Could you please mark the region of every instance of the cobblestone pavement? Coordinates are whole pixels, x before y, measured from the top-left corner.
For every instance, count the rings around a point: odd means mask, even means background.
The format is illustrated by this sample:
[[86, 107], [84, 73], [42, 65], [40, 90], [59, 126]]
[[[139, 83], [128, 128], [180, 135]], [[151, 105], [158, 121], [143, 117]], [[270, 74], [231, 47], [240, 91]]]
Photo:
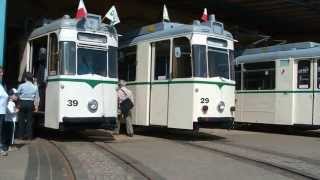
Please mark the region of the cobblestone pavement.
[[[163, 179], [185, 180], [192, 179], [288, 179], [320, 179], [319, 169], [320, 165], [320, 131], [314, 131], [293, 133], [279, 132], [261, 132], [237, 130], [231, 130], [201, 129], [199, 134], [195, 136], [191, 133], [172, 130], [150, 129], [140, 131], [132, 138], [122, 135], [112, 136], [104, 131], [87, 131], [77, 135], [58, 135], [58, 139], [54, 140], [56, 144], [68, 158], [78, 180], [110, 180]], [[29, 169], [32, 146], [36, 146], [36, 142], [24, 146], [18, 151], [10, 153], [8, 157], [0, 158], [0, 180], [18, 180], [25, 179]], [[95, 146], [98, 144], [110, 148], [110, 152]], [[301, 173], [308, 176], [304, 177], [291, 172]], [[151, 176], [148, 179], [143, 173]], [[46, 141], [46, 136], [41, 138]], [[58, 168], [59, 163], [54, 165]]]
[[58, 143], [61, 148], [67, 153], [69, 157], [72, 156], [71, 162], [73, 166], [77, 163], [79, 163], [78, 167], [74, 168], [77, 178], [78, 179], [101, 180], [143, 180], [144, 178], [139, 174], [126, 165], [122, 162], [121, 162], [112, 155], [98, 149], [91, 143], [85, 142], [69, 142], [67, 143]]

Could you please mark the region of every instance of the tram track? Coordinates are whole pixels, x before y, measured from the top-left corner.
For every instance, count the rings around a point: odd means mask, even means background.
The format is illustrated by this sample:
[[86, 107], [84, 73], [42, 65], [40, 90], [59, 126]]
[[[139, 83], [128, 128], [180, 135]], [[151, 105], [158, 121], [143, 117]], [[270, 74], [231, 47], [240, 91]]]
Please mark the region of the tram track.
[[29, 145], [29, 155], [28, 168], [25, 177], [26, 180], [32, 179], [37, 180], [47, 179], [48, 180], [77, 180], [73, 170], [72, 166], [70, 162], [65, 154], [54, 142], [42, 139], [38, 139]]
[[95, 142], [91, 143], [98, 149], [99, 149], [108, 153], [109, 154], [113, 155], [114, 157], [123, 162], [123, 163], [131, 168], [141, 175], [144, 178], [148, 180], [162, 180], [166, 179], [164, 178], [160, 175], [144, 165], [138, 161], [132, 158], [127, 155], [120, 152], [116, 150], [106, 143]]
[[69, 177], [66, 179], [73, 180], [77, 180], [75, 171], [74, 170], [72, 166], [72, 164], [65, 153], [59, 146], [55, 141], [48, 141], [52, 146], [56, 148], [56, 149], [60, 154], [64, 161], [65, 168], [68, 175], [67, 177]]
[[195, 148], [209, 152], [214, 153], [220, 154], [226, 157], [230, 158], [246, 163], [253, 164], [257, 166], [271, 171], [275, 171], [281, 174], [291, 177], [295, 179], [302, 179], [319, 180], [320, 178], [319, 174], [317, 172], [318, 166], [312, 164], [311, 167], [316, 170], [311, 172], [306, 170], [306, 166], [310, 166], [309, 163], [301, 162], [305, 164], [300, 164], [302, 168], [295, 167], [288, 165], [283, 164], [285, 163], [289, 164], [293, 162], [291, 161], [281, 159], [283, 157], [276, 157], [280, 159], [275, 160], [272, 154], [266, 155], [266, 152], [263, 156], [260, 152], [252, 156], [253, 150], [249, 150], [241, 149], [241, 152], [233, 146], [220, 143], [209, 142], [208, 144], [203, 144], [203, 142], [178, 141], [177, 141], [179, 143], [183, 145]]

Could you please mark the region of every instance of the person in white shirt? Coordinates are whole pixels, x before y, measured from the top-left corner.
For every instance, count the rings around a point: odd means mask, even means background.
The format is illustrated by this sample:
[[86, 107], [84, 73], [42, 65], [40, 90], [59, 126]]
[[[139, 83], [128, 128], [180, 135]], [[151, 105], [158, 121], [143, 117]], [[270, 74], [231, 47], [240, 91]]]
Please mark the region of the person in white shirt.
[[[0, 84], [0, 155], [3, 156], [7, 156], [7, 153], [4, 149], [4, 145], [3, 144], [4, 140], [3, 136], [4, 124], [5, 117], [7, 104], [8, 99], [8, 95], [5, 90], [1, 83]], [[4, 68], [0, 67], [0, 76], [1, 80], [3, 76], [3, 69]]]
[[17, 90], [13, 88], [9, 92], [9, 99], [7, 107], [7, 112], [5, 118], [5, 140], [4, 144], [6, 149], [4, 150], [8, 150], [12, 149], [9, 147], [14, 144], [14, 135], [16, 127], [15, 124], [17, 121], [17, 116], [18, 110], [16, 107], [16, 102], [18, 98], [17, 95]]
[[[126, 87], [126, 83], [124, 80], [120, 80], [118, 86], [117, 92], [118, 98], [118, 105], [120, 114], [118, 119], [117, 122], [117, 127], [114, 132], [116, 133], [114, 134], [119, 134], [120, 128], [120, 119], [124, 121], [126, 125], [126, 129], [127, 133], [128, 136], [132, 137], [134, 134], [131, 117], [131, 110], [134, 105], [134, 100], [132, 92], [127, 88]], [[129, 100], [132, 102], [131, 107], [128, 107], [128, 99]], [[127, 106], [127, 107], [123, 107], [121, 106]]]

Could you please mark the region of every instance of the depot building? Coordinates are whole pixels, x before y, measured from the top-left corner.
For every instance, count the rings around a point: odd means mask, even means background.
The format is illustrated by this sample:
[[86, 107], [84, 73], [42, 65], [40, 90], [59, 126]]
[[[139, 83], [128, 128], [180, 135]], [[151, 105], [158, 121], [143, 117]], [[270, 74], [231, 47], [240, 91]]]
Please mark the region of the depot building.
[[[190, 23], [196, 19], [200, 19], [204, 8], [207, 8], [209, 14], [215, 14], [217, 19], [225, 24], [225, 29], [231, 32], [235, 38], [239, 41], [236, 45], [236, 55], [240, 55], [242, 51], [247, 48], [264, 46], [282, 43], [309, 41], [320, 41], [319, 31], [320, 29], [320, 1], [316, 0], [271, 0], [267, 1], [251, 0], [219, 0], [211, 1], [207, 0], [199, 1], [184, 1], [172, 0], [165, 2], [172, 22]], [[25, 45], [30, 34], [35, 28], [51, 21], [62, 17], [67, 14], [74, 18], [79, 4], [78, 0], [63, 1], [59, 2], [46, 0], [0, 0], [0, 65], [4, 67], [5, 71], [4, 82], [8, 87], [13, 87], [17, 85], [18, 81], [19, 67]], [[121, 23], [115, 26], [120, 34], [142, 26], [162, 21], [162, 15], [163, 1], [157, 0], [113, 0], [111, 1], [99, 0], [94, 1], [84, 0], [88, 12], [104, 16], [109, 8], [113, 5], [117, 8]]]

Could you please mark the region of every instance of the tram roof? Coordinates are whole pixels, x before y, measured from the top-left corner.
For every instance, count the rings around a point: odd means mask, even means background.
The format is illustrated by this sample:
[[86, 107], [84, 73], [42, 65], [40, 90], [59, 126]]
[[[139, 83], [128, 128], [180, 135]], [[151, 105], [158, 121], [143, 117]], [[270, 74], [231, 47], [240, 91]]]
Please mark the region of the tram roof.
[[215, 15], [211, 15], [208, 22], [193, 21], [193, 24], [184, 24], [172, 22], [162, 22], [146, 26], [143, 27], [123, 35], [120, 39], [120, 43], [125, 45], [153, 39], [161, 38], [178, 35], [188, 33], [197, 32], [201, 33], [214, 34], [219, 37], [226, 39], [234, 40], [232, 34], [224, 29], [223, 23], [215, 21]]
[[30, 38], [35, 38], [51, 32], [55, 31], [59, 29], [70, 29], [84, 31], [93, 31], [97, 33], [107, 34], [105, 33], [117, 34], [116, 29], [112, 26], [106, 25], [108, 24], [101, 23], [101, 16], [92, 14], [89, 14], [87, 18], [79, 21], [80, 20], [73, 19], [71, 18], [67, 15], [59, 19], [53, 21], [48, 24], [44, 24], [44, 25], [36, 29], [31, 33]]
[[260, 48], [249, 49], [244, 51], [243, 55], [236, 58], [235, 60], [237, 64], [246, 63], [263, 62], [270, 61], [287, 59], [291, 58], [296, 59], [311, 58], [316, 57], [320, 57], [320, 45], [319, 43], [311, 42], [302, 42], [300, 43], [295, 43], [280, 45], [271, 46]]

